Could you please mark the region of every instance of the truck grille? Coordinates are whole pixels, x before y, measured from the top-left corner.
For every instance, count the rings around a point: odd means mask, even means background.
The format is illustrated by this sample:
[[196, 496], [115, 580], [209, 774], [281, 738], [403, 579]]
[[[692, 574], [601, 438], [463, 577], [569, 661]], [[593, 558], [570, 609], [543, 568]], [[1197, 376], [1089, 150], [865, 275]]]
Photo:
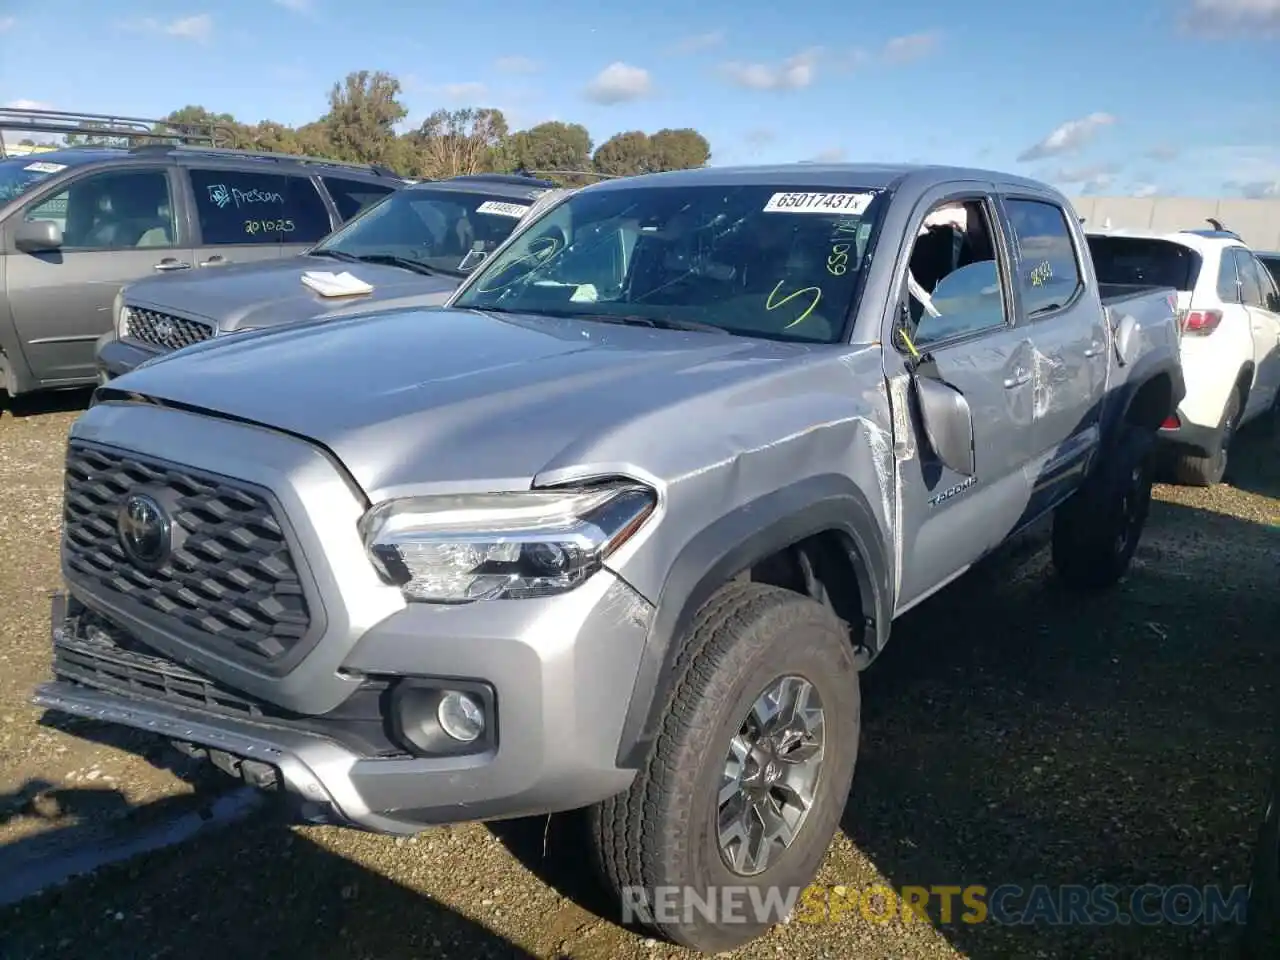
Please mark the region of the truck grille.
[[128, 310], [127, 335], [135, 340], [172, 350], [181, 348], [213, 338], [214, 329], [208, 324], [166, 313], [129, 306]]
[[[234, 657], [241, 650], [259, 664], [278, 662], [301, 642], [311, 626], [311, 615], [300, 572], [273, 507], [257, 488], [222, 477], [74, 440], [69, 444], [66, 463], [64, 522], [64, 560], [68, 573], [117, 596], [129, 611], [159, 629]], [[125, 553], [118, 527], [120, 510], [132, 493], [145, 493], [168, 514], [171, 532], [168, 554], [146, 568]]]

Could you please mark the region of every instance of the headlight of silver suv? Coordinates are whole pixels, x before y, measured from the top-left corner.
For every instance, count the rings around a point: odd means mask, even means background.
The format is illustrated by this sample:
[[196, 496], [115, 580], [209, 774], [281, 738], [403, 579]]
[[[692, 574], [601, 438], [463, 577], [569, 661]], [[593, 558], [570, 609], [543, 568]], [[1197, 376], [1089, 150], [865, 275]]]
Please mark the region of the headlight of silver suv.
[[385, 581], [399, 586], [406, 599], [420, 602], [459, 603], [483, 600], [545, 596], [570, 591], [600, 569], [606, 559], [641, 527], [656, 507], [656, 494], [648, 487], [628, 480], [586, 487], [475, 495], [433, 496], [388, 501], [371, 509], [360, 521], [360, 531], [372, 563]]

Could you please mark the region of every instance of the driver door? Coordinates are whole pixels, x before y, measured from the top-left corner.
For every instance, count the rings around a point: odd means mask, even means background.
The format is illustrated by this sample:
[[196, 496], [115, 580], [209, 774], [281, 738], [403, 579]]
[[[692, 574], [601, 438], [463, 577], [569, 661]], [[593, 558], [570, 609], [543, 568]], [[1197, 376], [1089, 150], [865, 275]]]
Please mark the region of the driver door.
[[[890, 302], [883, 355], [893, 406], [900, 491], [897, 613], [909, 608], [961, 573], [1020, 525], [1031, 495], [1025, 469], [1031, 455], [1033, 348], [1027, 330], [1018, 323], [1011, 286], [1011, 257], [989, 193], [977, 193], [970, 184], [964, 192], [933, 191], [913, 213], [894, 276], [899, 295]], [[942, 462], [931, 443], [922, 418], [918, 380], [928, 377], [961, 394], [971, 411], [973, 475], [967, 475]], [[929, 270], [915, 249], [925, 217], [953, 204], [961, 204], [968, 226], [958, 269]], [[932, 308], [924, 311], [910, 288], [922, 291]], [[908, 284], [918, 274], [930, 279]]]

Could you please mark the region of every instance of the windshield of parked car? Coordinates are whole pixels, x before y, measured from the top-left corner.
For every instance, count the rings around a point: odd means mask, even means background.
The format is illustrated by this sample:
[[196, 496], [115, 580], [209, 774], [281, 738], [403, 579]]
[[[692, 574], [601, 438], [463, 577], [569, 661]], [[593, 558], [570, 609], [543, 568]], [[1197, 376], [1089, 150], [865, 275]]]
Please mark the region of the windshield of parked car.
[[320, 243], [312, 252], [333, 254], [342, 257], [399, 262], [409, 269], [416, 265], [427, 271], [463, 276], [505, 240], [523, 215], [533, 206], [531, 200], [452, 190], [436, 190], [412, 187], [391, 193]]
[[839, 340], [860, 283], [883, 194], [855, 187], [804, 187], [749, 185], [664, 186], [618, 185], [577, 193], [528, 225], [504, 251], [485, 263], [453, 304], [457, 307], [672, 326], [708, 325], [730, 333], [790, 341], [829, 342]]
[[0, 159], [0, 204], [6, 203], [24, 194], [49, 177], [67, 168], [66, 164], [40, 159], [38, 154], [28, 156]]

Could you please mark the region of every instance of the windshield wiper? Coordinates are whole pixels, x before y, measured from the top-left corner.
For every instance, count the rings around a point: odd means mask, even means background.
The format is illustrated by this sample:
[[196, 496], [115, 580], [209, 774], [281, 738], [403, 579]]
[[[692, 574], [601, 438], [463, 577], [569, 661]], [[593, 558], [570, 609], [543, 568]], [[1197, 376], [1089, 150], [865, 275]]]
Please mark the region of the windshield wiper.
[[636, 326], [644, 326], [662, 329], [711, 333], [729, 335], [730, 331], [718, 326], [697, 321], [676, 319], [663, 317], [651, 317], [629, 314], [584, 313], [575, 311], [559, 311], [537, 310], [533, 312], [568, 318]]
[[360, 258], [344, 252], [333, 249], [317, 249], [309, 252], [309, 256], [330, 258], [346, 262], [359, 262]]
[[429, 276], [456, 275], [441, 268], [432, 267], [409, 258], [388, 254], [366, 254], [356, 257], [358, 261], [396, 266]]

